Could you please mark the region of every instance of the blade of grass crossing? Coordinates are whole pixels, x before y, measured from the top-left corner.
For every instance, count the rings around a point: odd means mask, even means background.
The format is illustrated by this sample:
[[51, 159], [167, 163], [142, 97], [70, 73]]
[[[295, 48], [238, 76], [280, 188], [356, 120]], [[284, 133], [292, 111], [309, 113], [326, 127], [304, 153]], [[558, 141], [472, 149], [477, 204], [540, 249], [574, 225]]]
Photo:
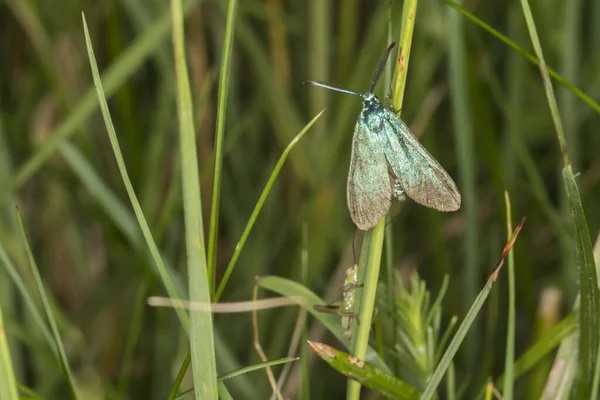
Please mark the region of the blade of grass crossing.
[[71, 371], [65, 351], [62, 342], [56, 321], [47, 296], [39, 270], [30, 246], [26, 228], [19, 209], [17, 208], [18, 217], [28, 257], [32, 270], [33, 275], [35, 280], [50, 327], [54, 341], [58, 354], [59, 362], [62, 370], [67, 380], [69, 391], [72, 399], [77, 399], [77, 395], [75, 379]]
[[12, 364], [10, 352], [7, 341], [6, 330], [5, 332], [2, 315], [2, 309], [0, 305], [0, 399], [13, 400], [18, 400], [18, 396], [17, 387]]
[[[516, 299], [515, 282], [514, 259], [513, 251], [508, 254], [508, 285], [509, 283], [507, 334], [505, 362], [505, 377], [503, 387], [503, 399], [512, 400], [513, 396], [514, 374], [515, 342], [515, 303]], [[510, 238], [512, 232], [511, 211], [511, 206], [509, 194], [505, 191], [506, 214], [507, 222], [507, 237]]]
[[223, 159], [223, 141], [225, 125], [225, 121], [229, 83], [234, 31], [235, 31], [235, 22], [237, 10], [237, 0], [230, 0], [228, 8], [222, 59], [221, 64], [221, 70], [219, 84], [218, 99], [217, 122], [216, 128], [214, 170], [212, 193], [211, 211], [208, 250], [207, 270], [211, 293], [212, 294], [215, 288], [215, 277], [217, 241], [219, 216], [219, 204], [220, 194], [221, 174]]
[[[84, 14], [82, 12], [82, 18], [86, 43], [91, 70], [98, 99], [108, 134], [122, 179], [136, 216], [139, 225], [142, 231], [144, 238], [153, 258], [162, 281], [170, 297], [175, 299], [179, 298], [173, 282], [163, 262], [155, 242], [153, 238], [130, 180], [119, 145], [108, 107], [102, 83], [94, 54], [90, 36]], [[184, 310], [176, 309], [176, 312], [185, 331], [189, 333], [189, 319]]]
[[525, 216], [516, 228], [504, 249], [500, 260], [492, 273], [488, 279], [486, 284], [475, 300], [453, 338], [435, 370], [420, 400], [427, 400], [432, 399], [435, 395], [436, 390], [450, 364], [451, 363], [474, 320], [488, 296], [498, 277], [506, 256], [510, 252], [521, 229], [526, 219]]
[[[494, 36], [499, 40], [527, 58], [531, 62], [537, 65], [538, 62], [535, 56], [531, 54], [504, 35], [474, 15], [463, 8], [458, 4], [451, 0], [441, 0], [449, 6], [462, 14], [467, 18]], [[598, 113], [600, 113], [600, 105], [555, 71], [549, 68], [548, 71], [549, 75], [553, 78], [560, 84], [569, 90], [587, 104], [592, 109]]]
[[[177, 107], [179, 131], [184, 215], [190, 300], [206, 303], [211, 302], [210, 286], [207, 271], [198, 167], [191, 95], [185, 53], [184, 25], [181, 0], [171, 0], [173, 30], [173, 41], [176, 78]], [[191, 358], [195, 395], [197, 399], [218, 399], [218, 393], [212, 312], [193, 310], [190, 314], [190, 336]]]

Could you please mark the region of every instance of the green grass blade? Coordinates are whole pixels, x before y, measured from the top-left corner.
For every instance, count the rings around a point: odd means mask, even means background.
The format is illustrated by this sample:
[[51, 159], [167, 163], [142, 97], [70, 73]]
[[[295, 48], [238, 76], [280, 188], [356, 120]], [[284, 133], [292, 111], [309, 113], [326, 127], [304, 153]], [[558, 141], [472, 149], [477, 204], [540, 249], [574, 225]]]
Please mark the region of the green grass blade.
[[[131, 182], [125, 164], [119, 145], [117, 136], [111, 118], [94, 54], [92, 45], [84, 15], [82, 13], [83, 26], [90, 65], [93, 79], [100, 106], [113, 151], [128, 195], [133, 207], [137, 220], [153, 258], [163, 283], [170, 297], [177, 299], [181, 297], [178, 295], [170, 275], [166, 269], [142, 211]], [[189, 319], [187, 314], [182, 309], [176, 309], [176, 312], [186, 332], [189, 332]]]
[[56, 355], [56, 351], [51, 333], [43, 319], [36, 305], [36, 302], [33, 298], [20, 274], [17, 271], [16, 267], [9, 257], [2, 243], [0, 243], [0, 261], [2, 261], [8, 274], [20, 295], [25, 307], [30, 314], [36, 329], [40, 332], [47, 343], [50, 350]]
[[523, 218], [513, 233], [503, 250], [501, 258], [496, 267], [488, 279], [486, 284], [475, 300], [457, 331], [435, 370], [421, 398], [423, 400], [429, 400], [435, 396], [435, 392], [445, 373], [474, 320], [488, 296], [498, 277], [506, 256], [513, 246], [526, 218]]
[[234, 400], [227, 388], [223, 382], [218, 382], [218, 384], [219, 398], [222, 400]]
[[[68, 142], [65, 142], [60, 145], [60, 152], [75, 174], [80, 178], [81, 182], [106, 213], [109, 218], [128, 240], [135, 249], [146, 254], [146, 244], [134, 217], [113, 191], [107, 185], [89, 162], [75, 146]], [[169, 263], [165, 259], [164, 266], [175, 288], [176, 293], [181, 293], [182, 297], [187, 297], [187, 291], [181, 278]], [[153, 267], [152, 272], [160, 279], [160, 272]]]
[[[343, 333], [340, 323], [339, 316], [319, 312], [314, 310], [313, 306], [326, 304], [324, 300], [320, 298], [313, 292], [309, 289], [293, 281], [278, 277], [271, 276], [258, 279], [258, 283], [260, 287], [270, 290], [281, 295], [289, 297], [294, 299], [298, 299], [297, 303], [320, 322], [348, 349], [350, 349], [350, 342]], [[365, 360], [387, 373], [391, 373], [391, 371], [384, 361], [374, 349], [369, 346]]]
[[[171, 0], [173, 24], [173, 41], [177, 91], [177, 105], [179, 129], [183, 198], [188, 274], [188, 281], [190, 300], [209, 304], [211, 300], [210, 284], [207, 271], [198, 166], [196, 139], [193, 117], [193, 108], [185, 52], [184, 26], [181, 0]], [[197, 399], [217, 399], [218, 395], [212, 312], [193, 310], [190, 314], [190, 336], [191, 360], [195, 393]]]
[[309, 342], [309, 344], [315, 352], [321, 358], [335, 369], [344, 375], [350, 377], [387, 398], [394, 399], [411, 400], [415, 400], [419, 398], [419, 392], [416, 388], [401, 380], [376, 368], [370, 364], [363, 361], [347, 353], [338, 350], [330, 346], [321, 343]]
[[600, 343], [600, 322], [599, 318], [600, 306], [599, 301], [600, 297], [591, 241], [578, 189], [570, 165], [563, 169], [563, 175], [567, 189], [567, 193], [574, 226], [576, 250], [576, 258], [579, 269], [581, 304], [579, 314], [580, 318], [579, 363], [580, 372], [578, 390], [578, 396], [582, 399], [590, 398], [593, 379], [597, 357], [598, 347]]
[[[230, 372], [218, 378], [220, 384], [224, 381], [244, 374], [269, 367], [291, 362], [298, 360], [298, 357], [286, 357], [288, 358], [283, 358], [260, 363], [241, 368]], [[175, 400], [184, 399], [193, 394], [193, 388], [184, 391], [175, 397], [172, 398]], [[219, 393], [221, 397], [221, 386], [219, 386]]]
[[[452, 108], [452, 123], [455, 134], [456, 154], [458, 169], [458, 175], [462, 199], [462, 204], [461, 208], [466, 220], [464, 247], [465, 257], [463, 278], [462, 278], [464, 298], [462, 309], [466, 310], [469, 305], [469, 301], [476, 296], [481, 278], [478, 266], [478, 261], [480, 245], [479, 241], [478, 210], [476, 172], [475, 144], [471, 97], [469, 86], [469, 67], [466, 62], [468, 58], [464, 31], [463, 20], [459, 15], [448, 9], [446, 13], [449, 24], [448, 60], [450, 92]], [[466, 348], [467, 368], [472, 369], [476, 366], [475, 359], [481, 345], [480, 336], [480, 330], [476, 322], [469, 333], [469, 341], [470, 345]]]
[[63, 346], [58, 327], [45, 290], [44, 285], [37, 266], [29, 241], [26, 228], [19, 209], [17, 208], [18, 217], [29, 261], [36, 284], [52, 334], [54, 344], [58, 354], [58, 360], [63, 373], [66, 377], [71, 398], [77, 399], [77, 393], [75, 379], [70, 368], [64, 347]]
[[[189, 349], [181, 365], [169, 396], [169, 400], [173, 400], [182, 396], [178, 396], [179, 389], [182, 382], [188, 369], [189, 365], [191, 362], [191, 354]], [[191, 393], [193, 393], [193, 389], [191, 389]]]
[[531, 11], [527, 0], [521, 0], [522, 5], [525, 18], [537, 59], [539, 68], [541, 72], [547, 99], [555, 128], [564, 165], [566, 166], [569, 162], [567, 151], [566, 142], [555, 96], [553, 91], [552, 84], [550, 79], [537, 32]]
[[[509, 400], [513, 399], [514, 374], [515, 348], [515, 304], [516, 300], [514, 255], [512, 251], [508, 255], [508, 281], [509, 287], [508, 306], [507, 329], [506, 349], [505, 360], [505, 379], [503, 385], [503, 399]], [[507, 222], [507, 236], [509, 240], [512, 232], [511, 204], [508, 192], [505, 191], [506, 214]]]
[[296, 361], [300, 358], [296, 357], [286, 357], [279, 359], [260, 363], [241, 368], [223, 375], [218, 378], [219, 381], [222, 381], [236, 377], [250, 372], [269, 367]]
[[[115, 63], [109, 67], [103, 77], [106, 89], [105, 94], [111, 96], [136, 72], [147, 58], [162, 45], [163, 41], [169, 33], [171, 22], [168, 15], [164, 15], [153, 23]], [[50, 134], [48, 139], [40, 146], [38, 151], [21, 166], [15, 174], [10, 189], [14, 191], [18, 189], [32, 177], [52, 155], [59, 145], [77, 131], [78, 127], [82, 125], [92, 114], [96, 109], [98, 101], [95, 89], [89, 89], [83, 96], [78, 105], [64, 121]], [[190, 11], [197, 0], [192, 0], [186, 3], [186, 12]], [[0, 195], [0, 205], [6, 200], [6, 195]]]
[[278, 175], [282, 167], [290, 152], [323, 113], [326, 110], [322, 110], [319, 114], [314, 117], [296, 136], [288, 145], [280, 157], [255, 206], [232, 256], [217, 290], [214, 301], [218, 302], [224, 290], [241, 252], [250, 233], [255, 222]]
[[8, 346], [6, 331], [5, 332], [2, 314], [2, 308], [0, 304], [0, 399], [15, 400], [19, 399], [17, 392], [17, 384], [15, 378], [11, 359], [10, 350]]
[[591, 241], [579, 193], [567, 152], [567, 145], [557, 104], [530, 7], [527, 0], [521, 0], [522, 7], [532, 43], [538, 60], [546, 95], [556, 132], [564, 165], [563, 174], [575, 232], [576, 252], [576, 258], [580, 274], [580, 293], [581, 297], [579, 351], [579, 367], [578, 396], [582, 399], [590, 398], [600, 337], [600, 322], [598, 313], [600, 312], [600, 297]]
[[[441, 0], [445, 3], [462, 14], [467, 18], [519, 53], [526, 57], [531, 62], [536, 65], [538, 65], [538, 61], [536, 57], [521, 47], [504, 35], [474, 15], [463, 8], [458, 4], [451, 0]], [[554, 70], [549, 67], [547, 70], [550, 76], [560, 84], [569, 90], [587, 104], [591, 108], [598, 113], [600, 113], [600, 105], [574, 85], [568, 81]]]
[[[382, 249], [385, 230], [385, 216], [377, 225], [366, 233], [363, 240], [363, 244], [361, 249], [358, 274], [359, 282], [363, 284], [362, 290], [357, 291], [356, 302], [354, 307], [354, 311], [364, 323], [358, 325], [355, 318], [352, 325], [352, 335], [353, 341], [351, 347], [351, 353], [359, 359], [365, 360], [369, 343], [371, 324], [373, 317], [381, 259]], [[360, 384], [356, 381], [349, 380], [348, 384], [347, 399], [358, 399], [360, 394]], [[360, 274], [362, 270], [365, 274]]]
[[[536, 364], [546, 356], [564, 339], [568, 337], [576, 331], [578, 327], [578, 317], [576, 313], [572, 313], [567, 317], [553, 327], [521, 356], [514, 364], [514, 380], [523, 375], [533, 368]], [[495, 382], [495, 386], [499, 387], [504, 385], [505, 375], [501, 375]], [[484, 388], [481, 389], [483, 393]]]
[[211, 212], [209, 234], [208, 249], [207, 270], [211, 293], [215, 290], [215, 276], [219, 214], [219, 208], [221, 177], [223, 158], [223, 143], [227, 102], [229, 83], [234, 31], [235, 31], [235, 22], [237, 10], [237, 0], [230, 0], [228, 8], [222, 59], [218, 95], [218, 105], [214, 157], [214, 171], [212, 191]]

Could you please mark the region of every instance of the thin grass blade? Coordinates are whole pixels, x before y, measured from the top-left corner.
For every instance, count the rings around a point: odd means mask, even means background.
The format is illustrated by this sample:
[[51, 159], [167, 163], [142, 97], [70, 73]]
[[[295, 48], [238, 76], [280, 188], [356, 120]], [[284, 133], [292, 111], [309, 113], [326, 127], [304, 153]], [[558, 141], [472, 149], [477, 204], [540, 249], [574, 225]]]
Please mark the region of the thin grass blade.
[[58, 355], [58, 360], [63, 373], [67, 381], [69, 392], [72, 399], [78, 399], [75, 379], [70, 367], [54, 315], [41, 277], [32, 251], [30, 245], [26, 228], [19, 209], [17, 208], [18, 217], [29, 261], [36, 284], [52, 334], [53, 339]]
[[10, 352], [8, 345], [6, 332], [4, 326], [2, 315], [2, 308], [0, 304], [0, 399], [12, 400], [16, 400], [19, 398], [17, 390], [17, 385], [13, 369]]
[[[194, 113], [185, 52], [185, 43], [183, 13], [181, 0], [171, 0], [173, 35], [173, 41], [176, 83], [177, 112], [178, 116], [183, 198], [188, 275], [188, 291], [192, 302], [210, 303], [211, 299], [210, 283], [207, 270], [198, 166], [196, 139], [193, 117]], [[212, 313], [208, 311], [190, 310], [190, 341], [192, 372], [196, 399], [218, 399], [216, 362]]]
[[288, 145], [282, 154], [276, 165], [259, 198], [237, 245], [217, 290], [214, 302], [218, 302], [225, 288], [241, 252], [259, 214], [274, 183], [282, 167], [290, 152], [300, 140], [319, 118], [325, 110], [323, 110], [313, 118], [296, 136]]
[[214, 157], [214, 171], [212, 191], [211, 212], [209, 234], [208, 249], [207, 270], [211, 293], [213, 293], [215, 286], [215, 276], [218, 226], [219, 218], [219, 208], [221, 177], [223, 158], [223, 146], [227, 100], [229, 86], [230, 70], [237, 9], [238, 0], [230, 0], [228, 8], [222, 59], [218, 95], [218, 105]]
[[[291, 280], [273, 276], [261, 277], [258, 282], [259, 286], [284, 296], [297, 300], [298, 305], [302, 307], [320, 322], [348, 349], [350, 348], [350, 341], [344, 334], [340, 324], [339, 316], [321, 313], [314, 310], [314, 306], [324, 304], [326, 302], [309, 289]], [[369, 346], [365, 360], [387, 373], [391, 373], [391, 371], [377, 352]]]
[[497, 280], [505, 258], [514, 245], [517, 237], [526, 219], [525, 216], [518, 225], [504, 248], [501, 258], [494, 270], [488, 279], [486, 284], [475, 300], [473, 304], [461, 324], [434, 372], [421, 398], [423, 400], [429, 400], [435, 396], [435, 392], [447, 369], [459, 348], [475, 318], [483, 305], [496, 281]]
[[[131, 202], [139, 225], [142, 231], [144, 238], [153, 258], [159, 274], [169, 296], [176, 299], [180, 298], [176, 290], [173, 282], [164, 264], [145, 218], [129, 177], [120, 148], [104, 92], [103, 86], [94, 54], [90, 36], [84, 14], [82, 12], [82, 18], [86, 43], [91, 70], [96, 92], [113, 151], [128, 195]], [[189, 319], [187, 314], [182, 310], [176, 310], [181, 323], [187, 333], [189, 331]]]

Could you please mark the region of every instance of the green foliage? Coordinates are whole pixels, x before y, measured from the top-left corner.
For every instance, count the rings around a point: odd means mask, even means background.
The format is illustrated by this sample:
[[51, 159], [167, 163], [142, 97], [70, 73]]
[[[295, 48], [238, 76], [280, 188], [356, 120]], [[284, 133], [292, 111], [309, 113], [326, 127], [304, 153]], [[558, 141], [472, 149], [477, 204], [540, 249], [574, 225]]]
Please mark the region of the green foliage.
[[[392, 1], [361, 2], [357, 0], [263, 1], [72, 1], [8, 0], [0, 4], [0, 326], [0, 397], [57, 398], [178, 398], [207, 390], [213, 398], [267, 398], [273, 394], [269, 375], [289, 398], [355, 398], [369, 390], [416, 397], [483, 398], [489, 381], [507, 398], [592, 398], [600, 385], [598, 262], [600, 218], [600, 137], [595, 126], [600, 110], [600, 3], [579, 1], [517, 2]], [[378, 60], [390, 41], [397, 41], [401, 56], [391, 63], [376, 91], [382, 99], [392, 87], [392, 103], [423, 144], [454, 178], [464, 198], [459, 212], [443, 214], [408, 201], [394, 205], [386, 222], [361, 237], [349, 219], [345, 194], [352, 131], [360, 109], [356, 98], [301, 86], [305, 79], [325, 80], [365, 92]], [[299, 305], [257, 312], [257, 328], [266, 363], [254, 348], [251, 313], [222, 314], [148, 307], [147, 296], [229, 302], [250, 300], [257, 275], [261, 298], [277, 293], [297, 299]], [[378, 370], [355, 384], [314, 356], [291, 362], [309, 348], [301, 337], [355, 354]], [[360, 267], [352, 342], [343, 335], [338, 316], [315, 313], [312, 306], [341, 300], [344, 271], [356, 262]], [[505, 192], [510, 194], [512, 221], [528, 216], [514, 250], [514, 287], [507, 270], [492, 274], [506, 237]], [[26, 241], [14, 205], [22, 211]]]

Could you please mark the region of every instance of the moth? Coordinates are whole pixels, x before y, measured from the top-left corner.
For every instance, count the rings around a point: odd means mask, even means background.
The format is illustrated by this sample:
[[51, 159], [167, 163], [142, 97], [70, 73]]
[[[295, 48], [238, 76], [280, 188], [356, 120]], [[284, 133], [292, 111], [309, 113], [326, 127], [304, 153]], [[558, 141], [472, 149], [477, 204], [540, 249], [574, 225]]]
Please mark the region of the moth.
[[461, 203], [461, 196], [455, 183], [441, 165], [431, 156], [410, 131], [394, 110], [383, 105], [373, 92], [395, 43], [391, 43], [387, 49], [376, 70], [368, 93], [361, 93], [328, 83], [316, 81], [307, 81], [303, 83], [361, 97], [363, 102], [363, 107], [355, 126], [347, 185], [347, 202], [351, 217], [355, 225], [362, 230], [368, 230], [377, 224], [387, 213], [393, 197], [403, 201], [405, 195], [420, 204], [441, 211], [449, 212], [459, 210]]

